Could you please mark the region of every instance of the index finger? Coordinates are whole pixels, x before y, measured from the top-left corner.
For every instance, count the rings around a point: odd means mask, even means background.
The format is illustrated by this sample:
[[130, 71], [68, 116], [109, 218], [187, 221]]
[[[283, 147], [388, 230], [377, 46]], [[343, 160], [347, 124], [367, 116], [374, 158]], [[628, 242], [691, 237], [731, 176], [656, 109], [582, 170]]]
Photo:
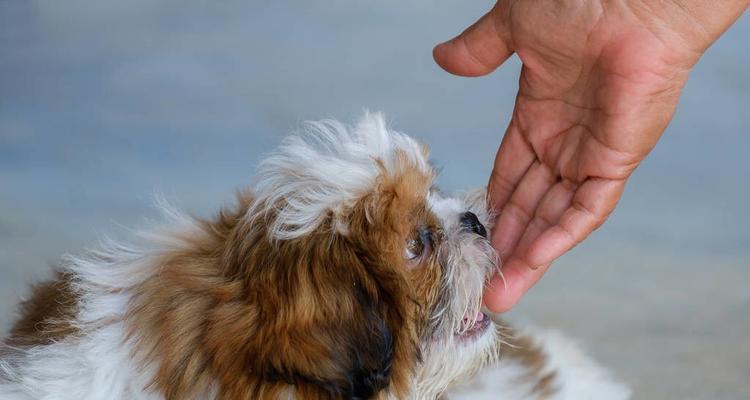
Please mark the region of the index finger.
[[538, 236], [530, 246], [524, 258], [531, 267], [548, 264], [572, 248], [583, 240], [604, 222], [615, 207], [623, 192], [625, 180], [590, 178], [579, 187], [574, 196], [571, 205], [562, 215], [556, 224], [548, 228]]
[[517, 258], [511, 258], [503, 265], [502, 269], [503, 275], [494, 275], [486, 286], [483, 296], [483, 301], [487, 308], [496, 313], [509, 311], [520, 299], [542, 276], [547, 271], [549, 264], [534, 269], [525, 262]]

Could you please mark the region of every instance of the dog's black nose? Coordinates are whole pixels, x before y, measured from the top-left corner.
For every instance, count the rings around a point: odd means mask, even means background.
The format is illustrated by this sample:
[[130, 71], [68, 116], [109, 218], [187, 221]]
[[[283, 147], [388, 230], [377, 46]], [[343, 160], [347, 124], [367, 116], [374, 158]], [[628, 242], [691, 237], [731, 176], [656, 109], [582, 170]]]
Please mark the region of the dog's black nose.
[[485, 228], [481, 223], [478, 218], [474, 213], [467, 211], [461, 215], [460, 220], [461, 224], [467, 229], [483, 237], [487, 238], [487, 232]]

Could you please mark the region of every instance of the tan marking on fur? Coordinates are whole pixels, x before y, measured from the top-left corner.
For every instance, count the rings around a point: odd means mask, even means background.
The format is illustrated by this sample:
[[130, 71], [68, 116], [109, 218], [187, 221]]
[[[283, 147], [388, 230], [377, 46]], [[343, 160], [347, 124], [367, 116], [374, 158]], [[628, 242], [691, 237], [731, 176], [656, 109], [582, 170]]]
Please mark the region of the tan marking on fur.
[[[533, 385], [531, 393], [541, 399], [551, 398], [556, 393], [558, 389], [555, 384], [556, 376], [556, 371], [545, 371], [547, 361], [547, 357], [540, 347], [528, 336], [521, 335], [516, 331], [511, 330], [503, 335], [499, 348], [500, 362], [510, 359], [517, 362], [527, 370], [522, 377], [524, 381]], [[500, 323], [503, 327], [508, 325]]]
[[[202, 222], [202, 230], [186, 237], [184, 249], [165, 254], [156, 267], [160, 271], [155, 277], [139, 286], [128, 310], [129, 336], [137, 342], [136, 358], [144, 365], [152, 363], [158, 368], [152, 385], [169, 400], [189, 398], [207, 389], [212, 382], [218, 383], [218, 399], [269, 399], [290, 393], [305, 399], [326, 399], [331, 396], [316, 383], [337, 384], [342, 377], [342, 346], [350, 345], [357, 349], [372, 337], [369, 316], [380, 315], [393, 335], [393, 353], [389, 387], [380, 394], [382, 398], [388, 392], [402, 398], [409, 390], [409, 379], [418, 357], [420, 335], [428, 317], [426, 313], [439, 288], [440, 270], [433, 257], [416, 269], [406, 269], [403, 253], [406, 240], [420, 224], [436, 224], [436, 218], [426, 211], [425, 199], [432, 177], [403, 161], [404, 165], [393, 175], [382, 174], [374, 190], [360, 198], [346, 213], [348, 228], [345, 233], [337, 233], [333, 214], [316, 231], [302, 238], [283, 241], [270, 241], [265, 230], [274, 215], [246, 216], [253, 202], [251, 195], [240, 195], [239, 205], [233, 210], [223, 211], [213, 220]], [[363, 347], [361, 356], [367, 363], [370, 356]], [[373, 308], [361, 302], [364, 295]]]
[[12, 346], [22, 347], [44, 345], [63, 340], [67, 337], [79, 333], [72, 323], [78, 308], [78, 295], [73, 292], [71, 285], [71, 275], [57, 271], [55, 279], [36, 285], [32, 288], [32, 293], [30, 298], [20, 304], [19, 318], [11, 330], [6, 343]]

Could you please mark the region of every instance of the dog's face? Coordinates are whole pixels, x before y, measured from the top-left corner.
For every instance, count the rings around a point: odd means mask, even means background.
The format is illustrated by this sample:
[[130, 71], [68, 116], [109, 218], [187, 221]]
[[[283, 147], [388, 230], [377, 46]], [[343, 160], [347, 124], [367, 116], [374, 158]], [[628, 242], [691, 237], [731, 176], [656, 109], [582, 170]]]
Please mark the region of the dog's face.
[[334, 123], [315, 124], [307, 135], [293, 136], [262, 164], [255, 200], [228, 245], [228, 256], [238, 268], [227, 273], [242, 275], [253, 316], [251, 343], [237, 343], [238, 352], [246, 351], [249, 368], [263, 381], [287, 385], [288, 392], [303, 398], [417, 398], [437, 396], [450, 382], [472, 372], [494, 355], [495, 327], [480, 310], [483, 285], [497, 267], [496, 257], [487, 239], [486, 214], [482, 193], [469, 200], [442, 197], [433, 187], [434, 172], [427, 161], [427, 149], [406, 136], [386, 130], [382, 117], [369, 115], [353, 131]]

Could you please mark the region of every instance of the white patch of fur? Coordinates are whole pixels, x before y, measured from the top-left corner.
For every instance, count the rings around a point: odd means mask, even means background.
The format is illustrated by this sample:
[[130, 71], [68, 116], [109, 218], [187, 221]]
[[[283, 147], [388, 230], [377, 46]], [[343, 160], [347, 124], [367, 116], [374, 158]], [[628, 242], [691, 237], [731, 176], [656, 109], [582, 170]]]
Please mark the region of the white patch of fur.
[[[366, 113], [355, 127], [349, 127], [335, 120], [308, 122], [302, 132], [288, 137], [284, 140], [278, 150], [263, 161], [259, 168], [255, 207], [250, 212], [254, 214], [273, 211], [276, 215], [268, 232], [270, 236], [281, 240], [299, 237], [314, 231], [331, 211], [336, 218], [344, 214], [348, 207], [374, 187], [376, 180], [381, 173], [378, 163], [382, 164], [385, 173], [396, 174], [403, 166], [404, 161], [426, 172], [432, 170], [427, 161], [427, 149], [410, 137], [388, 129], [383, 115], [379, 113]], [[346, 222], [337, 218], [337, 228], [346, 230]], [[406, 160], [400, 159], [399, 154], [405, 156]]]
[[504, 400], [537, 400], [537, 397], [532, 395], [533, 391], [533, 384], [525, 380], [526, 368], [515, 361], [507, 360], [503, 360], [498, 364], [484, 369], [472, 379], [462, 382], [443, 395], [446, 400], [494, 400], [501, 398]]
[[446, 391], [451, 385], [471, 379], [486, 365], [492, 365], [496, 363], [495, 359], [498, 333], [491, 327], [479, 337], [465, 341], [458, 339], [452, 335], [433, 342], [425, 349], [425, 361], [420, 365], [414, 378], [413, 391], [409, 396], [409, 400], [433, 400]]
[[137, 370], [130, 358], [129, 345], [123, 342], [123, 324], [119, 322], [102, 326], [79, 339], [72, 339], [44, 346], [39, 346], [28, 349], [18, 350], [11, 360], [5, 359], [1, 362], [7, 369], [8, 382], [0, 382], [0, 398], [7, 400], [70, 400], [131, 399], [155, 400], [161, 397], [143, 390], [148, 384], [148, 374]]
[[166, 251], [186, 244], [179, 239], [198, 229], [193, 219], [182, 215], [162, 203], [160, 208], [169, 221], [170, 230], [155, 230], [138, 234], [144, 244], [137, 246], [128, 246], [105, 240], [101, 250], [90, 251], [85, 257], [66, 257], [62, 269], [73, 276], [72, 289], [79, 294], [78, 313], [72, 323], [81, 333], [52, 344], [27, 348], [11, 348], [6, 346], [0, 362], [0, 400], [121, 400], [132, 399], [153, 400], [163, 398], [145, 389], [153, 376], [153, 368], [138, 369], [132, 359], [133, 343], [125, 338], [125, 316], [132, 289], [146, 279], [158, 279], [155, 260]]
[[547, 356], [549, 369], [557, 372], [558, 393], [553, 400], [622, 400], [629, 399], [631, 395], [629, 388], [623, 384], [615, 380], [608, 371], [584, 354], [578, 345], [557, 331], [551, 330], [537, 333], [534, 336], [542, 346], [543, 350]]
[[457, 198], [446, 198], [436, 193], [432, 192], [428, 194], [427, 203], [430, 209], [439, 219], [444, 229], [454, 229], [459, 224], [460, 216], [463, 213], [469, 210], [469, 207]]
[[610, 373], [584, 354], [577, 345], [556, 331], [527, 331], [522, 334], [531, 336], [534, 341], [539, 344], [546, 357], [547, 364], [538, 374], [539, 378], [550, 372], [555, 372], [555, 379], [552, 384], [556, 391], [551, 397], [540, 397], [541, 393], [535, 393], [533, 389], [535, 382], [527, 379], [528, 368], [512, 359], [504, 359], [501, 353], [498, 362], [483, 369], [475, 378], [453, 388], [444, 396], [449, 400], [482, 400], [497, 399], [500, 393], [505, 400], [627, 400], [632, 396], [628, 387], [612, 378]]

